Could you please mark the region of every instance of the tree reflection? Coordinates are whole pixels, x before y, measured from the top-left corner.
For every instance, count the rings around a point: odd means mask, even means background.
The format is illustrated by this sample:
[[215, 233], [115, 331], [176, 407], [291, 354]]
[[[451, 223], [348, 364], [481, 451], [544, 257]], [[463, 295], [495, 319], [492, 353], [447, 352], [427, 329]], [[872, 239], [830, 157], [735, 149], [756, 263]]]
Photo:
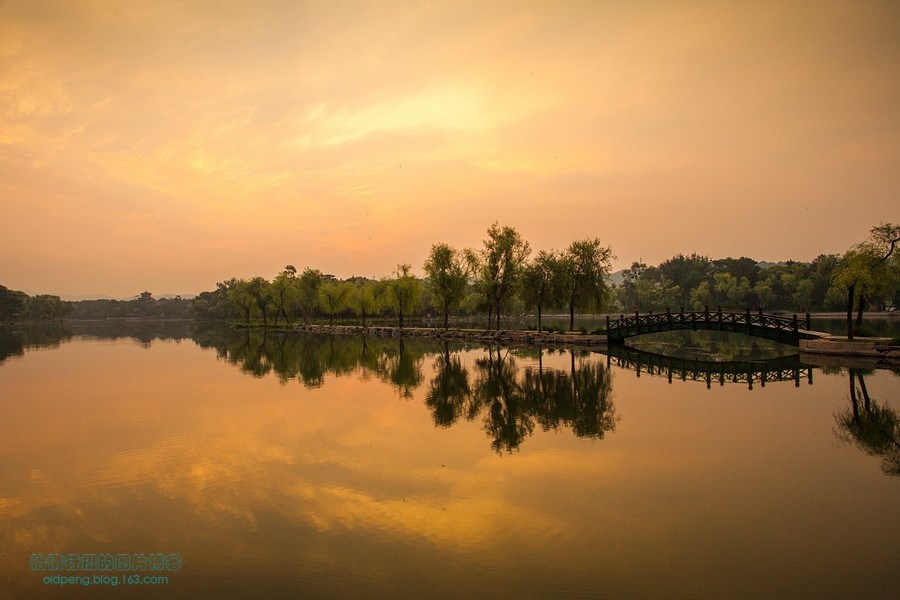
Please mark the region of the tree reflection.
[[443, 345], [443, 350], [435, 359], [434, 368], [437, 374], [430, 382], [425, 401], [437, 426], [448, 427], [456, 422], [462, 414], [464, 408], [471, 394], [468, 370], [463, 366], [460, 357], [450, 353], [449, 346], [445, 341]]
[[489, 347], [486, 356], [475, 361], [475, 377], [470, 387], [468, 373], [459, 360], [446, 350], [435, 361], [436, 376], [432, 379], [426, 399], [436, 425], [447, 427], [462, 417], [472, 421], [480, 418], [494, 450], [499, 453], [516, 451], [538, 425], [545, 431], [568, 427], [578, 436], [602, 438], [606, 431], [613, 431], [618, 420], [611, 398], [612, 382], [605, 365], [581, 355], [576, 361], [576, 352], [570, 352], [570, 371], [543, 368], [543, 351], [537, 351], [537, 366], [527, 366], [520, 371], [515, 357], [509, 350]]
[[[392, 386], [401, 398], [413, 398], [415, 390], [425, 385], [424, 400], [436, 427], [449, 427], [462, 419], [471, 422], [480, 421], [495, 453], [516, 451], [538, 426], [545, 431], [569, 427], [577, 436], [601, 438], [616, 427], [617, 418], [611, 398], [612, 384], [607, 366], [585, 354], [569, 353], [568, 368], [546, 368], [543, 361], [547, 351], [488, 347], [480, 357], [469, 363], [450, 343], [430, 340], [332, 336], [253, 329], [191, 327], [188, 333], [200, 347], [214, 349], [218, 357], [256, 379], [274, 374], [285, 385], [295, 381], [310, 389], [322, 386], [327, 376], [356, 376], [363, 380], [374, 378]], [[0, 359], [23, 354], [28, 347], [57, 345], [74, 334], [66, 329], [39, 332], [23, 332], [0, 337]], [[142, 327], [101, 325], [85, 335], [112, 338], [126, 336], [146, 345], [155, 339], [178, 339], [187, 334], [189, 328], [173, 328], [154, 338]], [[433, 357], [433, 376], [427, 382], [423, 369], [426, 357]]]
[[533, 432], [534, 418], [528, 406], [523, 389], [516, 376], [518, 369], [509, 349], [503, 350], [497, 347], [496, 356], [492, 347], [488, 347], [488, 357], [475, 360], [477, 373], [473, 387], [472, 401], [469, 407], [469, 415], [484, 413], [483, 420], [484, 430], [492, 439], [491, 446], [498, 453], [502, 450], [511, 451], [516, 448]]
[[532, 367], [525, 370], [524, 381], [528, 396], [541, 404], [535, 412], [543, 429], [556, 429], [563, 425], [571, 428], [575, 434], [581, 437], [602, 438], [606, 431], [614, 431], [618, 418], [611, 400], [612, 384], [611, 378], [605, 366], [599, 362], [587, 360], [582, 356], [576, 365], [576, 352], [570, 352], [571, 363], [570, 372], [556, 371], [544, 372], [540, 365], [536, 373]]
[[401, 397], [409, 399], [413, 397], [413, 391], [420, 386], [424, 378], [422, 372], [422, 354], [416, 353], [407, 348], [407, 344], [402, 338], [398, 340], [398, 347], [396, 353], [392, 347], [381, 353], [381, 360], [377, 362], [378, 372], [382, 379], [397, 388]]
[[836, 413], [835, 418], [839, 429], [838, 434], [840, 438], [872, 456], [880, 457], [882, 471], [888, 475], [900, 476], [900, 418], [895, 410], [870, 398], [865, 382], [863, 370], [849, 369], [850, 407]]

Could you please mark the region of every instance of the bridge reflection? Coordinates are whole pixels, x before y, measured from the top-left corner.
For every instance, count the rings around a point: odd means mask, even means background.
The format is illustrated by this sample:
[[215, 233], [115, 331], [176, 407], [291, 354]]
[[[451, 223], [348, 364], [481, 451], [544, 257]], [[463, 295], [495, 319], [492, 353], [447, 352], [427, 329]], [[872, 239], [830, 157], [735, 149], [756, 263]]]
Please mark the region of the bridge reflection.
[[763, 387], [768, 383], [791, 381], [798, 387], [804, 378], [809, 384], [813, 384], [813, 367], [801, 363], [799, 353], [766, 360], [738, 361], [706, 361], [673, 357], [634, 349], [626, 346], [618, 346], [610, 345], [607, 351], [607, 364], [636, 371], [638, 377], [644, 373], [654, 376], [665, 376], [671, 384], [676, 379], [684, 381], [703, 381], [709, 389], [714, 382], [720, 385], [739, 383], [746, 384], [751, 391], [755, 383]]

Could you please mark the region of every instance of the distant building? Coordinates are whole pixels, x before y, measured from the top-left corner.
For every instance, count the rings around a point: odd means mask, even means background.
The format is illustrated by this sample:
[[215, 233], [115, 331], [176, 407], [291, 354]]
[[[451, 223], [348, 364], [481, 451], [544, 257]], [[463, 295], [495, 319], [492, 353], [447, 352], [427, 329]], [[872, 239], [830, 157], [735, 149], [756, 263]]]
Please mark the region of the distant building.
[[143, 291], [137, 299], [143, 301], [149, 301], [153, 300], [151, 292], [147, 291]]

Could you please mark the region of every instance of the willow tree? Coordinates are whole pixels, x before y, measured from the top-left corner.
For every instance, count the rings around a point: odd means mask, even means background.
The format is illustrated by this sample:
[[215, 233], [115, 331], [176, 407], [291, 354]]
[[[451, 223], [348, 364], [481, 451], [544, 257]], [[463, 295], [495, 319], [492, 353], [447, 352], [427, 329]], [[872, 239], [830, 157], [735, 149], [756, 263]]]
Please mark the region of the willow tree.
[[465, 296], [472, 262], [469, 251], [459, 251], [444, 242], [433, 245], [424, 265], [424, 270], [429, 279], [435, 306], [442, 312], [444, 329], [448, 328], [449, 314], [458, 308]]
[[411, 264], [399, 264], [396, 269], [393, 277], [382, 281], [385, 291], [384, 295], [388, 305], [397, 311], [399, 327], [404, 328], [404, 315], [413, 313], [420, 305], [424, 291], [422, 282], [411, 273]]
[[599, 239], [575, 240], [566, 250], [561, 259], [560, 293], [568, 305], [570, 318], [569, 330], [574, 330], [574, 316], [576, 307], [583, 309], [599, 309], [603, 304], [608, 294], [607, 281], [611, 268], [612, 251], [610, 247], [604, 247]]
[[499, 331], [502, 311], [507, 308], [516, 292], [524, 266], [530, 253], [530, 246], [513, 227], [505, 226], [500, 228], [496, 222], [488, 230], [488, 236], [480, 253], [479, 276], [479, 287], [486, 298], [489, 310], [496, 314], [496, 327]]
[[254, 298], [250, 290], [250, 285], [248, 281], [243, 279], [233, 279], [226, 283], [230, 284], [226, 293], [229, 303], [237, 309], [244, 316], [246, 325], [249, 327], [251, 314], [256, 304]]
[[309, 323], [311, 315], [319, 306], [319, 289], [322, 284], [324, 277], [321, 271], [307, 267], [298, 279], [297, 297], [296, 300], [302, 314], [305, 322]]
[[540, 251], [535, 258], [524, 267], [522, 275], [522, 297], [527, 308], [536, 308], [538, 326], [538, 331], [542, 331], [542, 314], [543, 308], [558, 301], [559, 295], [559, 282], [561, 274], [561, 262], [559, 254], [555, 252]]
[[852, 340], [854, 336], [853, 316], [854, 304], [857, 301], [857, 329], [861, 324], [863, 315], [868, 297], [885, 289], [893, 280], [889, 261], [900, 239], [900, 226], [887, 223], [883, 223], [871, 229], [869, 239], [851, 248], [844, 256], [835, 270], [832, 281], [833, 286], [846, 291], [847, 337]]
[[287, 265], [283, 271], [276, 276], [272, 283], [273, 293], [272, 301], [276, 309], [275, 320], [277, 326], [279, 314], [283, 316], [285, 321], [291, 325], [291, 320], [290, 313], [293, 313], [296, 305], [299, 291], [299, 283], [296, 276], [296, 268], [292, 265]]
[[345, 308], [344, 301], [347, 295], [348, 291], [347, 285], [341, 282], [335, 281], [327, 281], [319, 287], [318, 293], [319, 303], [321, 307], [329, 317], [329, 324], [333, 325], [334, 315]]
[[348, 283], [349, 286], [347, 295], [345, 299], [345, 305], [361, 318], [361, 324], [363, 328], [367, 327], [367, 317], [375, 313], [379, 309], [381, 297], [377, 292], [377, 282], [371, 281], [365, 281], [357, 284]]

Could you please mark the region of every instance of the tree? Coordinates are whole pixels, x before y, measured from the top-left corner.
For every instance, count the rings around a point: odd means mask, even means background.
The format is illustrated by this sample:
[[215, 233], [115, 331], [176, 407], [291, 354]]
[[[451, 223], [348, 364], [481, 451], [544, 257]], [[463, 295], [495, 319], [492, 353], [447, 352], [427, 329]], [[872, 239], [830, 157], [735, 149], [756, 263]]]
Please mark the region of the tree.
[[447, 330], [450, 312], [458, 308], [465, 295], [469, 277], [471, 260], [467, 259], [466, 252], [459, 252], [450, 245], [443, 243], [433, 245], [424, 265], [424, 270], [430, 282], [436, 308], [440, 310], [443, 317], [443, 327]]
[[275, 321], [277, 326], [278, 315], [280, 314], [288, 324], [291, 324], [291, 317], [297, 304], [297, 299], [299, 292], [299, 283], [296, 277], [296, 268], [292, 265], [287, 265], [283, 271], [277, 275], [272, 284], [273, 292], [273, 296], [272, 301], [276, 309]]
[[613, 257], [611, 247], [604, 247], [598, 238], [573, 241], [561, 258], [560, 279], [560, 293], [568, 305], [570, 318], [570, 330], [574, 330], [574, 317], [576, 305], [589, 310], [602, 307], [607, 294], [607, 280], [611, 268], [610, 262]]
[[853, 314], [854, 302], [858, 300], [857, 328], [861, 324], [867, 297], [889, 287], [892, 280], [889, 261], [900, 239], [900, 227], [886, 222], [870, 229], [870, 238], [847, 251], [834, 272], [832, 282], [834, 286], [846, 291], [847, 334], [849, 339], [854, 339]]
[[713, 265], [708, 257], [695, 254], [688, 256], [679, 254], [660, 264], [658, 268], [661, 274], [673, 284], [679, 286], [681, 293], [679, 300], [681, 305], [687, 305], [690, 300], [691, 291], [695, 289], [701, 282], [709, 279], [713, 271]]
[[272, 303], [274, 292], [272, 284], [262, 277], [257, 276], [251, 279], [247, 284], [247, 292], [251, 297], [262, 316], [264, 327], [268, 326], [268, 317], [269, 309], [272, 308]]
[[249, 327], [251, 312], [256, 304], [253, 296], [250, 291], [248, 281], [241, 279], [239, 280], [233, 279], [228, 281], [227, 297], [230, 302], [245, 318], [245, 324]]
[[708, 308], [712, 304], [713, 292], [708, 281], [702, 281], [690, 294], [691, 305], [696, 310]]
[[348, 293], [349, 289], [346, 284], [331, 280], [325, 282], [320, 285], [318, 290], [319, 298], [319, 304], [329, 317], [329, 324], [333, 326], [333, 321], [334, 315], [344, 309], [344, 300]]
[[27, 297], [25, 304], [24, 313], [25, 317], [31, 321], [62, 321], [63, 317], [73, 309], [72, 304], [62, 302], [58, 296], [48, 295], [37, 295], [32, 297]]
[[500, 329], [501, 314], [508, 306], [517, 289], [522, 269], [530, 253], [530, 246], [515, 229], [509, 226], [499, 227], [496, 221], [488, 230], [488, 236], [481, 251], [479, 286], [487, 301], [489, 312], [495, 312], [497, 330]]
[[557, 301], [559, 296], [559, 282], [561, 275], [561, 260], [559, 255], [555, 252], [540, 251], [533, 261], [527, 264], [524, 268], [522, 276], [522, 294], [526, 307], [537, 309], [538, 331], [542, 331], [542, 308]]
[[348, 283], [349, 287], [344, 302], [346, 307], [351, 309], [356, 315], [361, 317], [361, 323], [363, 327], [367, 327], [367, 316], [374, 314], [379, 309], [380, 303], [380, 296], [377, 292], [377, 282], [371, 281], [362, 281], [355, 284]]
[[313, 313], [319, 306], [319, 288], [322, 284], [324, 277], [321, 271], [307, 267], [299, 277], [297, 293], [297, 304], [303, 316], [305, 323], [309, 323], [311, 317]]
[[712, 261], [713, 268], [718, 272], [726, 272], [732, 274], [739, 282], [742, 277], [746, 277], [751, 287], [755, 285], [758, 279], [760, 268], [756, 260], [746, 257], [741, 257], [737, 259], [729, 257], [724, 259], [719, 259]]
[[801, 312], [805, 312], [811, 310], [811, 306], [813, 301], [813, 297], [814, 283], [812, 279], [804, 278], [797, 281], [796, 290], [793, 296], [796, 309]]
[[403, 328], [405, 314], [412, 314], [420, 305], [423, 293], [422, 282], [411, 273], [411, 264], [399, 264], [396, 269], [392, 279], [385, 280], [387, 301], [389, 305], [397, 311], [399, 327]]
[[10, 290], [4, 286], [0, 285], [0, 321], [8, 323], [12, 321], [12, 319], [20, 314], [24, 311], [26, 302], [28, 296], [22, 292]]

